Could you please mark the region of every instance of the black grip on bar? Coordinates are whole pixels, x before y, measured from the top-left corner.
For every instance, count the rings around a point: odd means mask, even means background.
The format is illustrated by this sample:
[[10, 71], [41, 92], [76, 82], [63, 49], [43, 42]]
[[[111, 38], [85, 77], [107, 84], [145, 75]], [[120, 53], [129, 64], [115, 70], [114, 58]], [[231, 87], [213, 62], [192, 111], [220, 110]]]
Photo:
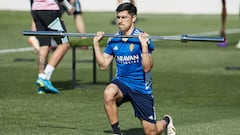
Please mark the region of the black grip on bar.
[[23, 35], [28, 36], [54, 36], [57, 37], [55, 36], [60, 37], [64, 37], [65, 35], [63, 31], [31, 31], [25, 30], [24, 32], [23, 30]]

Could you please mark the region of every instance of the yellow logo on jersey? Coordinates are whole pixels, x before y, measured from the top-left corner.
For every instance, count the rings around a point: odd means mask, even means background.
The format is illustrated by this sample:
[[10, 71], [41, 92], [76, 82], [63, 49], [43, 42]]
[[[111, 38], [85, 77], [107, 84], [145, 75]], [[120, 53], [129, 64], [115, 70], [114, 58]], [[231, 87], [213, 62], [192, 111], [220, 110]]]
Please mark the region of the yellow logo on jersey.
[[132, 42], [129, 47], [130, 52], [132, 52], [134, 48], [134, 44]]

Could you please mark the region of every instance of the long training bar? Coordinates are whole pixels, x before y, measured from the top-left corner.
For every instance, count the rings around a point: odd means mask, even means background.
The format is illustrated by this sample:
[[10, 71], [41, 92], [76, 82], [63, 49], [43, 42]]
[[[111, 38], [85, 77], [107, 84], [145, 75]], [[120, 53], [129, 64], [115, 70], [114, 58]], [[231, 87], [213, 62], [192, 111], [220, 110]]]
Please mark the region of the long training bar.
[[[215, 37], [197, 36], [192, 36], [181, 34], [183, 35], [175, 36], [148, 36], [153, 40], [172, 40], [185, 42], [190, 41], [198, 41], [215, 42], [222, 42], [225, 40], [224, 37]], [[55, 36], [62, 37], [66, 36], [73, 37], [95, 37], [96, 35], [97, 34], [89, 33], [84, 34], [78, 33], [69, 33], [58, 31], [33, 31], [25, 30], [24, 32], [23, 30], [23, 35], [26, 36], [50, 36], [57, 37]], [[135, 35], [120, 35], [108, 34], [104, 34], [104, 37], [111, 37], [128, 38], [136, 38], [139, 36]]]

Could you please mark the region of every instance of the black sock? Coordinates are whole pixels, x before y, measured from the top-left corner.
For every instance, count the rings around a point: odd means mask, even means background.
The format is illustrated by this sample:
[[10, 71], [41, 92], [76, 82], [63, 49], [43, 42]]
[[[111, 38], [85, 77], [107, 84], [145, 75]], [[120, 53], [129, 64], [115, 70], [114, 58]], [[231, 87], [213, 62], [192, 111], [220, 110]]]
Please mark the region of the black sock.
[[167, 124], [165, 125], [169, 126], [167, 125], [171, 122], [170, 121], [169, 117], [166, 116], [162, 119], [165, 120]]
[[113, 133], [116, 134], [121, 134], [119, 122], [117, 122], [111, 125], [111, 126], [113, 130]]

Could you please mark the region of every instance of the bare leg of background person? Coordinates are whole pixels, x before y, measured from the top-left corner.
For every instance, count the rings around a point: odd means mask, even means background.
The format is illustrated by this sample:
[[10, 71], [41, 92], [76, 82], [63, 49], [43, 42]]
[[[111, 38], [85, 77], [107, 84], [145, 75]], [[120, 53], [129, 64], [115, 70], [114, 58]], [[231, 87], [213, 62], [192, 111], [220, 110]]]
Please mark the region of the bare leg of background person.
[[41, 46], [39, 50], [38, 61], [38, 72], [40, 73], [44, 73], [44, 69], [47, 62], [47, 58], [50, 50], [49, 46]]
[[[78, 32], [82, 34], [86, 33], [85, 32], [85, 25], [83, 20], [83, 16], [80, 14], [78, 14], [74, 16], [75, 24], [77, 29], [77, 33]], [[82, 37], [82, 39], [86, 38], [87, 37]]]
[[[31, 46], [32, 44], [33, 49], [34, 47], [35, 52], [38, 52], [39, 50], [39, 43], [38, 39], [34, 36], [30, 36], [28, 39], [28, 42]], [[35, 21], [34, 23], [33, 19], [31, 25], [31, 30], [34, 31], [36, 31]]]
[[38, 86], [38, 92], [40, 95], [42, 90], [45, 94], [45, 92], [49, 91], [53, 93], [59, 93], [59, 90], [54, 87], [51, 82], [51, 77], [54, 71], [61, 60], [68, 50], [70, 46], [69, 42], [58, 45], [57, 47], [50, 57], [48, 62], [46, 66], [46, 62], [49, 54], [50, 48], [49, 46], [42, 46], [40, 47], [38, 63], [38, 72], [39, 70], [38, 78], [36, 82], [36, 83]]
[[223, 42], [218, 43], [219, 48], [220, 47], [224, 47], [227, 46], [226, 33], [225, 34], [226, 24], [227, 12], [226, 8], [226, 4], [225, 0], [222, 0], [222, 5], [221, 20], [221, 26], [220, 35], [224, 37], [225, 39], [225, 41]]
[[49, 59], [48, 64], [55, 68], [56, 68], [59, 63], [62, 59], [64, 55], [65, 55], [68, 50], [70, 46], [70, 44], [68, 43], [63, 43], [65, 44], [58, 45], [55, 51], [54, 51]]

